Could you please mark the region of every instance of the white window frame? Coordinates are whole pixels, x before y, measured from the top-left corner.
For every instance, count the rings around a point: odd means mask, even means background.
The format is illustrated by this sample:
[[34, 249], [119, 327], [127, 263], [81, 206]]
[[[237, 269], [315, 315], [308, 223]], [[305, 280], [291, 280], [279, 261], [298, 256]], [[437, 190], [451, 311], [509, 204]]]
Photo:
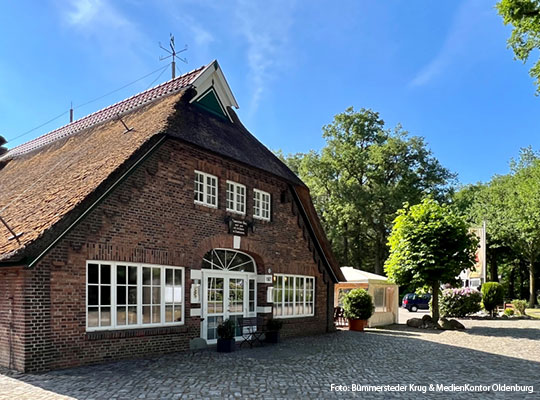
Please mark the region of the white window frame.
[[[227, 180], [226, 182], [227, 186], [226, 191], [226, 209], [227, 211], [243, 215], [247, 214], [246, 213], [246, 206], [247, 190], [246, 186], [233, 181]], [[233, 198], [232, 202], [233, 204], [233, 208], [229, 208], [229, 192], [230, 194], [229, 186], [233, 187], [232, 188], [232, 192]], [[243, 189], [243, 195], [238, 194], [238, 189]], [[239, 197], [243, 197], [243, 201], [239, 201]]]
[[[186, 281], [185, 280], [185, 268], [177, 266], [149, 264], [143, 263], [117, 262], [113, 262], [101, 260], [87, 260], [86, 265], [86, 291], [85, 324], [87, 332], [97, 331], [126, 330], [154, 327], [161, 327], [183, 325], [185, 324]], [[88, 327], [88, 313], [89, 307], [96, 307], [88, 304], [88, 290], [89, 264], [110, 265], [111, 269], [111, 302], [110, 306], [111, 310], [111, 326]], [[117, 325], [117, 266], [137, 267], [137, 324], [129, 325]], [[142, 275], [143, 271], [143, 267], [154, 268], [161, 268], [160, 283], [160, 294], [161, 298], [160, 306], [161, 322], [157, 323], [142, 323], [143, 319], [142, 311], [143, 291], [143, 279]], [[181, 315], [181, 321], [165, 322], [165, 316], [166, 304], [165, 300], [166, 274], [166, 269], [180, 270], [182, 275], [182, 285], [181, 304], [182, 308]]]
[[[196, 181], [197, 175], [201, 175], [204, 178], [202, 195], [203, 193], [203, 201], [194, 198], [195, 204], [198, 204], [213, 208], [218, 208], [219, 192], [219, 180], [217, 176], [207, 173], [201, 171], [195, 170], [194, 179], [194, 193], [202, 193], [197, 190], [197, 185]], [[210, 190], [213, 186], [208, 184], [208, 178], [215, 179], [215, 205], [207, 201], [209, 196]]]
[[[274, 277], [280, 277], [294, 280], [293, 281], [293, 300], [292, 305], [293, 311], [293, 315], [276, 315], [272, 312], [274, 318], [278, 319], [311, 317], [315, 315], [315, 311], [316, 303], [315, 299], [316, 291], [316, 281], [314, 276], [282, 274], [274, 274]], [[296, 279], [301, 277], [304, 281], [303, 307], [304, 313], [300, 314], [295, 313], [297, 309], [296, 294], [297, 294], [296, 287]], [[307, 284], [308, 279], [312, 281], [312, 313], [306, 313], [307, 297]], [[274, 285], [273, 290], [275, 294], [277, 289], [281, 289], [281, 301], [273, 299], [273, 308], [280, 305], [284, 311], [285, 295], [284, 286], [277, 288]], [[285, 282], [283, 278], [281, 282]]]
[[[253, 209], [253, 217], [260, 220], [269, 221], [271, 220], [271, 194], [267, 192], [257, 189], [253, 189], [253, 202], [254, 200]], [[264, 212], [265, 210], [263, 204], [268, 204], [268, 216], [264, 216]], [[267, 201], [262, 200], [266, 197]], [[256, 198], [258, 194], [259, 198]]]

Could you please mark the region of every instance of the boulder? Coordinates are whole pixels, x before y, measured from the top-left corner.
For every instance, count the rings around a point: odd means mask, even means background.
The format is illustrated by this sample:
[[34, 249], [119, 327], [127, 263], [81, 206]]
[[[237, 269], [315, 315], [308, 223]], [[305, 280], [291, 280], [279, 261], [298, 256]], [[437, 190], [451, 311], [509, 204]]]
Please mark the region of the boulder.
[[450, 320], [444, 318], [442, 319], [441, 320], [441, 329], [446, 330], [458, 330], [465, 329], [464, 325], [462, 324], [458, 321], [454, 319]]
[[419, 328], [423, 326], [423, 322], [422, 319], [418, 318], [412, 318], [408, 320], [407, 321], [406, 325], [412, 327], [416, 328]]

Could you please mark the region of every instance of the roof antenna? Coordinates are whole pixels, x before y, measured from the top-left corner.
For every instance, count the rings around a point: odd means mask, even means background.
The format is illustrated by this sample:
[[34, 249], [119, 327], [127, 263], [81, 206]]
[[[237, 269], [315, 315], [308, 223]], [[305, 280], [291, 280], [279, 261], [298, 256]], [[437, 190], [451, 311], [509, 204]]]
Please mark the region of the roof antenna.
[[178, 57], [178, 54], [188, 50], [187, 43], [182, 50], [178, 51], [175, 50], [174, 36], [170, 32], [170, 40], [169, 47], [170, 45], [170, 50], [162, 46], [161, 42], [159, 42], [159, 47], [163, 50], [170, 54], [164, 57], [160, 56], [160, 61], [167, 59], [172, 57], [171, 69], [172, 75], [172, 79], [174, 79], [176, 75], [176, 58], [185, 63], [187, 63], [187, 59]]
[[73, 106], [72, 102], [71, 101], [70, 110], [70, 123], [73, 122], [74, 116], [73, 111], [74, 113]]
[[1, 216], [0, 217], [0, 221], [7, 229], [12, 235], [12, 236], [8, 238], [8, 240], [12, 240], [15, 239], [19, 244], [20, 242], [19, 237], [22, 236], [23, 233], [22, 232], [17, 234], [13, 230]]
[[121, 117], [119, 113], [118, 112], [117, 117], [118, 119], [122, 124], [126, 130], [125, 130], [124, 134], [129, 132], [135, 129], [133, 128], [129, 128], [126, 124]]

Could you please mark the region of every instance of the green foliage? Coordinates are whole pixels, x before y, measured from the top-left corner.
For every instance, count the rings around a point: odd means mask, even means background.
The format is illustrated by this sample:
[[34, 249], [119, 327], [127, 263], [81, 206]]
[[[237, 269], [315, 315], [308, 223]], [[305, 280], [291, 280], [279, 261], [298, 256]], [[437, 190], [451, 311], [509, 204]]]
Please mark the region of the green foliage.
[[332, 123], [323, 127], [323, 136], [327, 142], [321, 152], [310, 151], [306, 154], [295, 154], [284, 157], [282, 153], [278, 153], [309, 187], [313, 200], [333, 249], [341, 265], [351, 265], [382, 274], [382, 266], [388, 254], [386, 243], [389, 230], [398, 210], [407, 202], [415, 204], [428, 194], [440, 199], [445, 198], [449, 190], [448, 184], [453, 182], [454, 175], [440, 165], [427, 147], [423, 138], [411, 136], [399, 125], [392, 129], [387, 128], [377, 112], [365, 109], [357, 111], [349, 107], [345, 112], [335, 116]]
[[437, 320], [439, 315], [438, 300], [438, 295], [440, 283], [457, 283], [457, 277], [462, 270], [474, 267], [478, 240], [476, 236], [469, 232], [469, 225], [447, 205], [441, 205], [435, 200], [428, 198], [413, 206], [407, 206], [398, 212], [388, 243], [390, 247], [390, 255], [385, 264], [385, 270], [389, 278], [398, 284], [414, 283], [420, 286], [428, 286], [432, 287], [433, 303], [433, 318]]
[[234, 320], [228, 319], [218, 325], [217, 330], [218, 336], [223, 339], [232, 339], [235, 337], [235, 333], [236, 325]]
[[468, 221], [478, 224], [486, 219], [487, 225], [488, 260], [492, 263], [497, 262], [510, 263], [512, 268], [522, 262], [527, 264], [529, 271], [529, 290], [530, 294], [529, 303], [532, 308], [534, 304], [536, 295], [535, 282], [536, 277], [535, 264], [540, 256], [540, 188], [540, 155], [529, 147], [521, 149], [519, 158], [510, 162], [511, 171], [508, 175], [496, 176], [486, 185], [478, 185], [478, 189], [471, 195], [471, 188], [464, 188], [464, 193], [456, 194], [454, 205], [457, 209], [461, 208]]
[[482, 296], [479, 291], [468, 288], [463, 288], [459, 289], [445, 289], [442, 293], [440, 300], [440, 311], [442, 316], [449, 317], [464, 317], [478, 312], [482, 309], [481, 304]]
[[482, 301], [484, 309], [489, 312], [493, 314], [493, 312], [497, 306], [502, 304], [504, 300], [504, 294], [503, 287], [499, 283], [495, 282], [487, 282], [482, 285], [481, 289], [482, 295]]
[[508, 308], [504, 310], [504, 314], [507, 316], [513, 316], [514, 314], [514, 310], [512, 308]]
[[525, 315], [525, 310], [527, 306], [527, 302], [526, 300], [522, 300], [516, 299], [511, 302], [514, 307], [519, 313], [521, 315]]
[[283, 322], [282, 320], [271, 318], [273, 319], [268, 320], [267, 325], [267, 327], [268, 331], [275, 332], [282, 330]]
[[344, 314], [346, 318], [353, 319], [368, 320], [373, 314], [374, 310], [374, 306], [372, 298], [370, 294], [366, 290], [362, 289], [354, 289], [345, 295], [343, 301]]
[[462, 270], [474, 266], [476, 249], [478, 244], [477, 238], [468, 231], [469, 225], [460, 217], [452, 212], [451, 208], [432, 199], [424, 199], [419, 205], [407, 206], [399, 212], [394, 222], [394, 226], [388, 242], [390, 246], [390, 256], [385, 265], [385, 269], [389, 278], [399, 284], [405, 284], [411, 282], [419, 286], [432, 285], [433, 281], [445, 283], [456, 283], [456, 278]]
[[[513, 50], [516, 59], [527, 62], [532, 52], [536, 49], [540, 49], [540, 0], [500, 0], [496, 6], [499, 14], [503, 19], [504, 25], [513, 24], [513, 30], [510, 37], [507, 42], [509, 47]], [[537, 88], [537, 95], [540, 94], [540, 60], [538, 60], [529, 71], [530, 75], [535, 81]]]

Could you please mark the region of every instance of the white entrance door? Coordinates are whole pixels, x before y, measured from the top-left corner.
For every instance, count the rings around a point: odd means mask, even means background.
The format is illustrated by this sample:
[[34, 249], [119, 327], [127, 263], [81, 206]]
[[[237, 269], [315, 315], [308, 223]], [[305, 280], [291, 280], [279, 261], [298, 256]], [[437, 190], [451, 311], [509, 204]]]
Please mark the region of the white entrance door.
[[[236, 319], [249, 315], [249, 299], [250, 295], [248, 286], [250, 282], [248, 275], [228, 272], [224, 273], [205, 271], [203, 274], [203, 280], [204, 284], [203, 291], [203, 320], [201, 336], [211, 343], [217, 341], [217, 326], [227, 319]], [[235, 335], [241, 336], [239, 328]]]

